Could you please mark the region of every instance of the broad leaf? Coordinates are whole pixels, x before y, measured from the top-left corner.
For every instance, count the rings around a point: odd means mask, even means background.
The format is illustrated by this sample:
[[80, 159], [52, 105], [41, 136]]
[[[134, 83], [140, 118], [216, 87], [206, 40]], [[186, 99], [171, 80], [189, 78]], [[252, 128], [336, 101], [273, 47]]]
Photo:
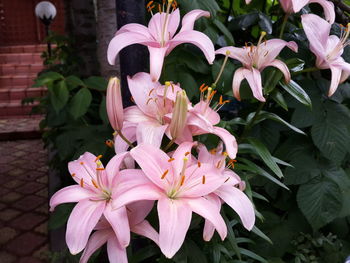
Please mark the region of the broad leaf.
[[338, 184], [324, 177], [325, 178], [316, 178], [307, 184], [302, 185], [299, 189], [297, 195], [297, 199], [298, 205], [312, 227], [316, 230], [320, 228], [330, 222], [338, 216], [342, 207], [342, 195]]
[[105, 91], [107, 88], [107, 84], [108, 84], [106, 80], [105, 79], [101, 77], [92, 76], [83, 81], [85, 82], [85, 84], [88, 88], [93, 89], [100, 91]]
[[260, 113], [259, 118], [264, 118], [273, 120], [285, 125], [294, 131], [301, 134], [306, 135], [304, 132], [287, 122], [280, 117], [276, 114], [268, 112], [261, 112], [261, 115]]
[[305, 105], [311, 108], [312, 107], [312, 103], [310, 98], [306, 92], [295, 82], [292, 80], [288, 83], [283, 82], [285, 81], [280, 81], [280, 85], [292, 96], [300, 102]]
[[71, 101], [70, 102], [70, 106], [69, 110], [75, 120], [82, 116], [87, 112], [92, 100], [92, 96], [90, 91], [86, 88], [81, 88], [73, 97]]
[[65, 106], [68, 101], [69, 97], [69, 92], [67, 88], [66, 84], [64, 80], [62, 80], [57, 83], [58, 84], [49, 85], [48, 87], [51, 103], [56, 113], [57, 113]]

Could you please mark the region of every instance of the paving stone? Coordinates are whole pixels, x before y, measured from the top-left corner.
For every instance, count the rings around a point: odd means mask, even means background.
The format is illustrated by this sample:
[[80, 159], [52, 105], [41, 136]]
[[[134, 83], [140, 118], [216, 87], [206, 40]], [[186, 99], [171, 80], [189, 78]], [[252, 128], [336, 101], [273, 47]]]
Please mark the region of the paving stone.
[[39, 178], [43, 177], [44, 175], [43, 173], [38, 171], [32, 170], [30, 171], [28, 171], [25, 175], [21, 176], [21, 180], [22, 179], [26, 181], [31, 182], [37, 180]]
[[6, 247], [6, 249], [10, 252], [14, 253], [15, 255], [24, 256], [30, 255], [34, 252], [36, 248], [38, 248], [44, 244], [46, 241], [47, 243], [47, 238], [43, 236], [31, 232], [27, 232], [27, 233], [21, 235], [16, 238], [8, 243]]
[[12, 263], [16, 261], [16, 257], [4, 251], [0, 251], [0, 262], [3, 263]]
[[18, 201], [13, 204], [13, 207], [25, 211], [30, 211], [34, 209], [45, 202], [46, 200], [43, 198], [37, 196], [31, 195], [29, 196], [27, 196]]
[[30, 230], [33, 229], [41, 223], [47, 219], [47, 217], [33, 213], [25, 213], [18, 217], [10, 223], [10, 226], [16, 229], [26, 230]]
[[23, 196], [15, 192], [10, 192], [6, 194], [7, 195], [2, 196], [1, 200], [6, 203], [12, 203], [19, 199]]
[[4, 221], [8, 221], [14, 218], [20, 214], [21, 213], [17, 210], [13, 210], [15, 209], [7, 208], [9, 209], [6, 209], [0, 212], [0, 218]]
[[19, 168], [15, 168], [6, 173], [9, 175], [14, 176], [16, 176], [21, 175], [25, 173], [25, 171], [23, 169]]
[[[35, 228], [35, 231], [43, 235], [47, 235], [48, 233], [48, 222], [46, 221], [45, 222]], [[46, 219], [46, 217], [44, 218]]]
[[41, 183], [46, 184], [48, 183], [48, 175], [46, 174], [43, 175], [45, 176], [42, 176], [37, 179], [36, 180], [36, 181]]
[[0, 210], [1, 210], [7, 207], [5, 204], [1, 203], [0, 204]]
[[8, 182], [3, 185], [4, 186], [10, 189], [17, 188], [23, 185], [26, 182], [24, 182], [20, 180], [15, 179], [13, 180]]
[[49, 189], [45, 188], [41, 190], [36, 193], [36, 195], [46, 198], [48, 198], [48, 190]]
[[36, 250], [34, 254], [32, 255], [35, 257], [40, 259], [45, 262], [48, 262], [49, 260], [50, 253], [50, 249], [48, 245], [49, 244], [45, 244], [45, 245], [40, 248], [41, 249]]
[[8, 227], [2, 227], [0, 230], [1, 235], [0, 236], [0, 245], [2, 245], [6, 243], [12, 239], [17, 235], [17, 231], [15, 229]]
[[44, 204], [38, 207], [35, 211], [36, 212], [41, 213], [47, 215], [49, 212], [48, 204], [46, 204], [48, 203]]
[[45, 187], [45, 185], [35, 182], [29, 182], [18, 188], [15, 190], [18, 191], [19, 193], [28, 194], [32, 194], [40, 190]]

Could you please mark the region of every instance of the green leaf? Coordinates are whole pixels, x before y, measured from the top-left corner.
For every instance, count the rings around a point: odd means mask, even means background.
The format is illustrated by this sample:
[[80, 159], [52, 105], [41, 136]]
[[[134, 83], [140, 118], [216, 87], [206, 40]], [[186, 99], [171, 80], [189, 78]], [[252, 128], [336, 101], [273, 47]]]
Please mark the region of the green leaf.
[[302, 153], [292, 160], [291, 164], [295, 167], [294, 168], [288, 167], [285, 171], [285, 184], [290, 185], [295, 185], [307, 183], [309, 181], [320, 174], [320, 169], [319, 165], [315, 159], [311, 156], [304, 153]]
[[260, 237], [271, 244], [273, 244], [272, 240], [258, 228], [255, 225], [252, 230], [252, 232]]
[[78, 87], [84, 87], [85, 85], [83, 81], [76, 76], [72, 75], [66, 78], [66, 82], [69, 89], [70, 90], [72, 90]]
[[61, 80], [65, 78], [60, 74], [56, 72], [51, 72], [51, 71], [40, 75], [39, 76], [35, 81], [34, 87], [39, 87], [49, 85], [47, 84], [52, 83], [57, 80]]
[[75, 204], [71, 204], [65, 203], [67, 204], [63, 204], [55, 208], [54, 212], [50, 215], [48, 227], [51, 230], [53, 230], [61, 227], [64, 226], [68, 219]]
[[276, 88], [270, 95], [271, 98], [280, 106], [285, 110], [288, 111], [288, 106], [281, 92], [279, 92]]
[[349, 150], [350, 139], [350, 135], [345, 123], [338, 119], [330, 118], [324, 118], [320, 119], [312, 126], [311, 133], [313, 141], [325, 157], [338, 163], [342, 161]]
[[99, 111], [99, 115], [102, 120], [106, 125], [107, 123], [108, 125], [109, 121], [106, 108], [106, 96], [103, 96], [102, 100], [100, 104]]
[[260, 256], [249, 250], [242, 248], [240, 248], [240, 253], [249, 257], [260, 262], [267, 263], [269, 262]]
[[74, 119], [77, 119], [85, 114], [88, 110], [92, 100], [92, 96], [90, 91], [86, 88], [82, 88], [75, 94], [70, 102], [70, 106], [69, 110]]
[[279, 84], [292, 96], [300, 102], [305, 105], [311, 108], [312, 108], [312, 103], [310, 98], [306, 92], [295, 82], [292, 79], [288, 84], [283, 81], [280, 81]]
[[280, 178], [284, 177], [283, 176], [282, 172], [278, 165], [277, 164], [273, 159], [271, 154], [268, 150], [264, 144], [263, 144], [258, 140], [254, 138], [249, 138], [248, 140], [249, 142], [255, 149], [258, 154], [262, 159], [267, 166]]
[[285, 62], [288, 67], [289, 68], [291, 72], [296, 72], [300, 71], [304, 69], [305, 61], [302, 60], [298, 58], [292, 58], [285, 61]]
[[303, 135], [307, 135], [304, 132], [292, 125], [287, 122], [277, 115], [278, 114], [267, 112], [261, 112], [259, 115], [259, 117], [273, 120], [285, 125], [294, 131]]
[[214, 19], [213, 21], [214, 25], [218, 26], [217, 27], [226, 38], [228, 40], [227, 45], [232, 46], [230, 45], [234, 45], [234, 41], [233, 37], [231, 33], [221, 21], [217, 19]]
[[299, 189], [297, 195], [297, 199], [298, 205], [312, 227], [316, 230], [320, 228], [330, 222], [338, 216], [342, 207], [342, 197], [339, 186], [335, 182], [328, 179], [329, 178], [316, 178], [307, 184], [302, 185]]
[[51, 103], [56, 113], [57, 113], [65, 106], [68, 101], [69, 97], [69, 92], [67, 88], [66, 84], [64, 80], [62, 80], [57, 83], [58, 84], [50, 85], [48, 87], [49, 95]]
[[85, 83], [88, 88], [93, 89], [100, 91], [105, 91], [107, 89], [107, 85], [108, 83], [105, 79], [101, 77], [92, 76], [85, 80], [84, 81]]

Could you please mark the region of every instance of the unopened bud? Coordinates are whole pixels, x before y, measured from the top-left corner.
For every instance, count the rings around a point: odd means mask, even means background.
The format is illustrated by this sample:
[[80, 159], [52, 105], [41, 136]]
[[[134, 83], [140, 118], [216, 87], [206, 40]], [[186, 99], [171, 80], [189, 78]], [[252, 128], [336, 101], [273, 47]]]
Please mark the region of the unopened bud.
[[186, 124], [187, 118], [188, 105], [186, 92], [184, 90], [179, 92], [178, 91], [177, 95], [173, 112], [172, 119], [170, 125], [170, 133], [172, 137], [172, 139], [178, 138], [182, 133], [184, 129]]
[[115, 131], [119, 131], [122, 129], [123, 125], [124, 116], [123, 112], [123, 108], [121, 92], [120, 80], [118, 78], [114, 77], [110, 79], [108, 84], [107, 91], [106, 104], [108, 117], [111, 125]]

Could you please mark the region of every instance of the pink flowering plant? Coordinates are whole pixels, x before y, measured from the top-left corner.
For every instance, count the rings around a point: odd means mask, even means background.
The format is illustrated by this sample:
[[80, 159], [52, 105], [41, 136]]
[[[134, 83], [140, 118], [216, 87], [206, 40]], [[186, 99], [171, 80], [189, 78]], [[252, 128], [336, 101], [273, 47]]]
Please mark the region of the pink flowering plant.
[[[107, 54], [109, 63], [114, 65], [121, 50], [130, 45], [139, 44], [148, 47], [149, 71], [128, 76], [124, 84], [115, 76], [110, 78], [106, 92], [106, 114], [112, 129], [105, 147], [114, 154], [111, 158], [82, 151], [80, 157], [68, 163], [69, 172], [75, 183], [56, 192], [50, 200], [50, 211], [65, 203], [75, 203], [68, 218], [66, 232], [66, 243], [71, 254], [77, 255], [81, 262], [89, 262], [95, 257], [99, 263], [105, 258], [114, 263], [146, 262], [343, 262], [349, 251], [345, 239], [350, 235], [348, 198], [350, 181], [350, 112], [349, 108], [350, 90], [347, 80], [350, 75], [349, 52], [347, 48], [350, 27], [338, 13], [341, 7], [328, 0], [232, 1], [185, 1], [165, 0], [145, 3], [149, 18], [148, 26], [133, 23], [122, 26], [110, 41]], [[130, 90], [132, 105], [124, 107], [126, 87]], [[107, 257], [98, 256], [98, 252], [106, 245]]]

